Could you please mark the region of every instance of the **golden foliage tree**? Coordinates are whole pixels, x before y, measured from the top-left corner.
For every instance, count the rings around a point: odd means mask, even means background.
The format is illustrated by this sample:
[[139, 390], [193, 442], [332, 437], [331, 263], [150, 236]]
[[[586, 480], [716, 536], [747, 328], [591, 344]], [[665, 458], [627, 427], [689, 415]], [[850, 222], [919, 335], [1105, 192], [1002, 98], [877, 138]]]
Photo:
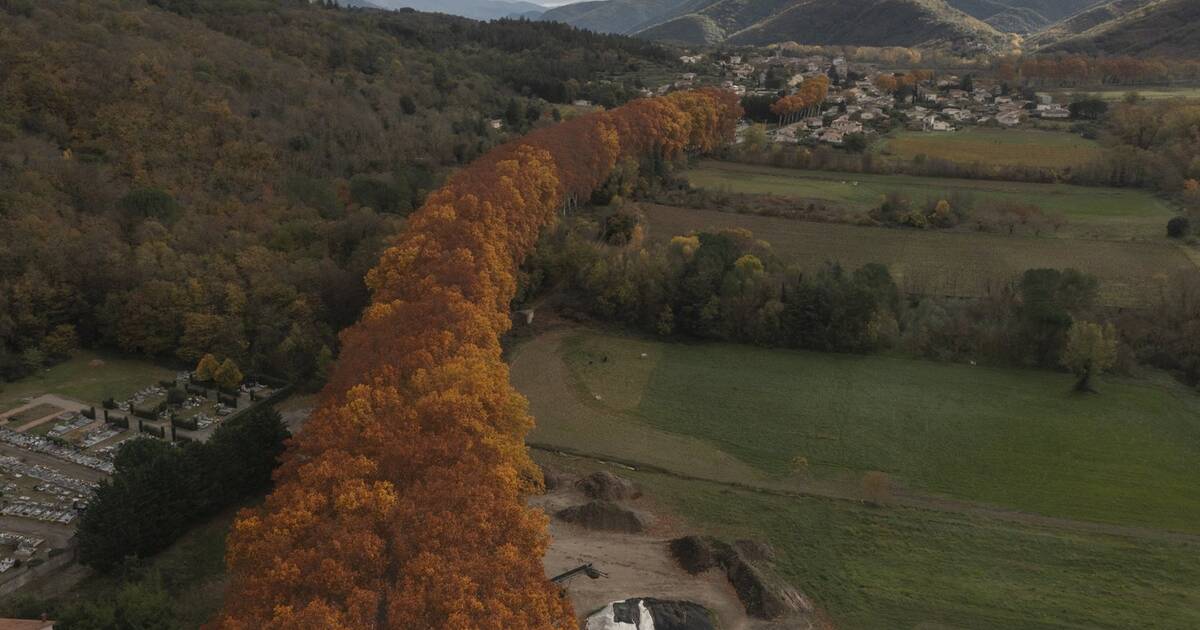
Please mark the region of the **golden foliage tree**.
[[1074, 373], [1077, 378], [1075, 389], [1082, 392], [1094, 391], [1091, 384], [1093, 377], [1111, 368], [1116, 361], [1118, 341], [1116, 330], [1111, 324], [1103, 326], [1094, 322], [1076, 321], [1069, 329], [1062, 359], [1062, 364]]
[[233, 390], [240, 386], [244, 378], [244, 376], [234, 361], [228, 357], [214, 372], [212, 377], [222, 389]]
[[194, 371], [195, 376], [198, 380], [203, 382], [212, 381], [221, 364], [212, 353], [204, 355], [198, 363]]

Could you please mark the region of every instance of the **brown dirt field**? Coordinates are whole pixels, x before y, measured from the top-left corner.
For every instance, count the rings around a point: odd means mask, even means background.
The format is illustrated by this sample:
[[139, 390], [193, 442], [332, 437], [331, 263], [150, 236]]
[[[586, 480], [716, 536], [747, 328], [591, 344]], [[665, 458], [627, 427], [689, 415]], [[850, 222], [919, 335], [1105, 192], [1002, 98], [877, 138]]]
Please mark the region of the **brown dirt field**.
[[[655, 526], [641, 535], [588, 530], [550, 518], [551, 544], [544, 558], [546, 574], [550, 577], [587, 563], [606, 573], [609, 577], [592, 580], [584, 576], [575, 577], [567, 584], [567, 592], [581, 621], [604, 605], [632, 597], [653, 597], [661, 599], [693, 601], [706, 607], [718, 617], [722, 630], [765, 630], [779, 626], [748, 618], [735, 591], [722, 572], [713, 570], [694, 576], [681, 569], [670, 555], [667, 544], [681, 533], [671, 517], [647, 499], [628, 502], [631, 507], [655, 515]], [[586, 502], [587, 498], [567, 484], [563, 489], [530, 499], [531, 505], [552, 513], [569, 506]]]
[[805, 222], [787, 219], [645, 204], [641, 208], [649, 222], [652, 238], [665, 238], [704, 229], [744, 228], [770, 243], [784, 260], [797, 262], [810, 269], [832, 261], [853, 269], [874, 261], [887, 264], [902, 288], [913, 293], [975, 298], [1014, 280], [1020, 274], [1029, 268], [1074, 268], [1096, 275], [1101, 281], [1101, 300], [1109, 306], [1137, 306], [1146, 304], [1175, 273], [1196, 273], [1198, 267], [1179, 249], [1169, 244], [1025, 237], [978, 233], [924, 231]]

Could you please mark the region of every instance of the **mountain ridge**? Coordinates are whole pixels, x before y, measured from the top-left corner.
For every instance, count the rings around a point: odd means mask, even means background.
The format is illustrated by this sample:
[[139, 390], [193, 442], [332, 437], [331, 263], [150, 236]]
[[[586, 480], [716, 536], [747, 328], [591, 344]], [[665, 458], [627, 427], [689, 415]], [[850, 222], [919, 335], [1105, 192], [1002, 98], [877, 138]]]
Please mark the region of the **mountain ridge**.
[[987, 46], [1003, 44], [1007, 39], [995, 28], [953, 7], [944, 0], [653, 0], [645, 3], [633, 0], [600, 0], [550, 9], [541, 16], [542, 20], [561, 21], [581, 28], [632, 35], [646, 39], [685, 45], [710, 45], [726, 42], [737, 44], [767, 44], [791, 41], [808, 44], [908, 46], [954, 43], [975, 43]]
[[1176, 57], [1200, 58], [1200, 3], [1195, 0], [1116, 0], [1075, 16], [1047, 30], [1031, 41], [1042, 52], [1064, 52], [1089, 54]]

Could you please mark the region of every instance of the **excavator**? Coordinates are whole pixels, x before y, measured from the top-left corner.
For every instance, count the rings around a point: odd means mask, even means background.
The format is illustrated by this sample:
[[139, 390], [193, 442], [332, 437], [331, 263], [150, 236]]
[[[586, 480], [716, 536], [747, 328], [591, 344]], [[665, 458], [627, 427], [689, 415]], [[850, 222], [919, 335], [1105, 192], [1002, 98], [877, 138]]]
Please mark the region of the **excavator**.
[[551, 582], [557, 584], [565, 592], [567, 584], [574, 578], [580, 575], [584, 575], [593, 580], [608, 576], [606, 573], [594, 567], [593, 563], [587, 563], [550, 578]]

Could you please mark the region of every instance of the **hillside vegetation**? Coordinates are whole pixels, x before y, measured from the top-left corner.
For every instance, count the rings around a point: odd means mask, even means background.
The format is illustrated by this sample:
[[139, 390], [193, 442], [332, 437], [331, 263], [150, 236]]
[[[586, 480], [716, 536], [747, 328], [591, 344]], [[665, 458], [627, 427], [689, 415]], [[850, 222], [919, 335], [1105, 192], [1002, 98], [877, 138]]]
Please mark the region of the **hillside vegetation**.
[[999, 45], [1004, 39], [991, 27], [952, 8], [941, 0], [801, 0], [776, 14], [742, 30], [730, 38], [732, 43], [755, 45], [789, 41], [807, 44], [838, 45], [908, 46], [945, 43], [976, 42]]
[[1001, 31], [1019, 33], [1029, 33], [1036, 32], [1055, 22], [1096, 5], [1105, 0], [948, 0], [950, 5], [970, 15], [986, 22]]
[[303, 2], [140, 0], [0, 1], [0, 232], [0, 380], [14, 380], [69, 352], [72, 342], [192, 363], [207, 351], [234, 358], [252, 373], [267, 371], [294, 379], [319, 378], [337, 347], [335, 332], [355, 321], [368, 296], [362, 277], [408, 214], [449, 170], [459, 167], [508, 137], [554, 121], [553, 103], [583, 97], [614, 106], [637, 92], [631, 82], [598, 81], [670, 61], [664, 49], [639, 40], [591, 34], [555, 24], [508, 21], [485, 24], [447, 16], [416, 13], [326, 9]]
[[[1046, 43], [1044, 50], [1073, 52], [1089, 54], [1194, 57], [1200, 55], [1200, 4], [1192, 0], [1157, 0], [1139, 7], [1137, 2], [1126, 2], [1118, 1], [1082, 15], [1060, 27], [1055, 27], [1040, 40]], [[1057, 41], [1050, 39], [1056, 36], [1065, 37]]]

